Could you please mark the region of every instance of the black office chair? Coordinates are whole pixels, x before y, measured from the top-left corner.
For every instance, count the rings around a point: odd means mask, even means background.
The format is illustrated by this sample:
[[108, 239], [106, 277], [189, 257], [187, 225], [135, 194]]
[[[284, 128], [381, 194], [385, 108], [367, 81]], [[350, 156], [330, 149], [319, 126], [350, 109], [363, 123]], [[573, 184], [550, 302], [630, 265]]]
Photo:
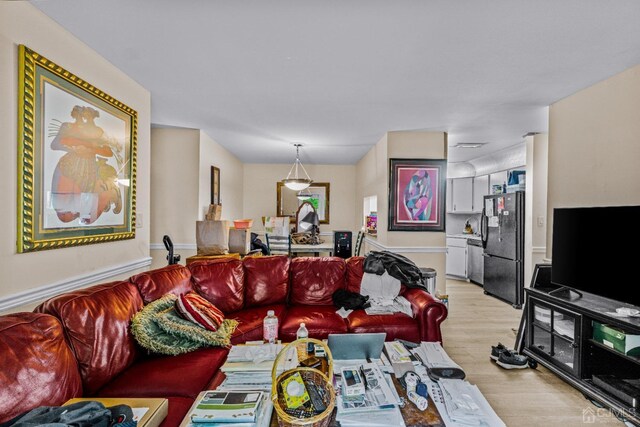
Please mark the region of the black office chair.
[[171, 265], [176, 264], [180, 261], [181, 257], [178, 253], [178, 255], [174, 255], [174, 247], [171, 239], [168, 235], [164, 235], [163, 240], [165, 247], [169, 253], [168, 254], [166, 258], [168, 260], [168, 264]]

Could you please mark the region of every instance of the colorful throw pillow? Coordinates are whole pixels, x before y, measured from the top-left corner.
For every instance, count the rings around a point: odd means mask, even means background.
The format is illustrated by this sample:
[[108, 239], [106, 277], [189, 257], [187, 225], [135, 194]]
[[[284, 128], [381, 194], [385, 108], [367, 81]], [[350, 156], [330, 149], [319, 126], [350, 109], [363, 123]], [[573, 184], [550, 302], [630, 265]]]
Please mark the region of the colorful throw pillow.
[[181, 294], [176, 301], [176, 309], [182, 317], [208, 330], [215, 332], [224, 320], [224, 314], [211, 303], [201, 296], [194, 292], [190, 292], [185, 294]]

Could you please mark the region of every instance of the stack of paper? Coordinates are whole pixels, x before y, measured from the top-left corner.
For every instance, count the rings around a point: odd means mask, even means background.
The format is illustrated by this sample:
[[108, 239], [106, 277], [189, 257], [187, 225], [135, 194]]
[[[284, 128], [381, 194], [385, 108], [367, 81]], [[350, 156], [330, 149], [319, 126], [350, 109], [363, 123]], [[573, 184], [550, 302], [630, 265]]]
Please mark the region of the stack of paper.
[[204, 391], [197, 399], [186, 418], [186, 427], [269, 427], [273, 409], [269, 392], [253, 391], [216, 391]]
[[[225, 373], [226, 378], [217, 390], [260, 390], [267, 391], [271, 390], [272, 380], [272, 372], [274, 361], [277, 355], [284, 347], [279, 344], [266, 344], [262, 345], [251, 345], [235, 346], [231, 349], [226, 362], [221, 368], [221, 371]], [[277, 371], [278, 375], [286, 370], [291, 369], [296, 367], [298, 363], [297, 356], [297, 352], [295, 348], [291, 348], [279, 365]]]
[[447, 413], [449, 417], [456, 425], [463, 426], [504, 427], [506, 426], [493, 410], [482, 394], [476, 386], [462, 380], [440, 379], [439, 383]]

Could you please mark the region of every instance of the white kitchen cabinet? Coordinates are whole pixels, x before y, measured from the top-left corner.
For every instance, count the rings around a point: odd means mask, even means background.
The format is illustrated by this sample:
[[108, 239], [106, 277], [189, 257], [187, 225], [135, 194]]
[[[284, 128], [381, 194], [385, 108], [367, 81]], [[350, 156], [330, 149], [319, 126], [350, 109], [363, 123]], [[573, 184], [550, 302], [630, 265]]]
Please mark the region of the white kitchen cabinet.
[[464, 238], [447, 238], [446, 274], [463, 278], [467, 278], [467, 240]]
[[453, 179], [447, 179], [446, 182], [447, 187], [446, 188], [446, 212], [452, 212], [453, 210], [453, 198], [452, 194], [453, 190]]
[[473, 180], [473, 212], [481, 213], [483, 206], [483, 197], [490, 194], [489, 187], [489, 175], [483, 175], [481, 176], [476, 176]]
[[473, 207], [473, 178], [460, 178], [452, 180], [452, 207], [451, 212], [471, 212]]
[[498, 185], [503, 186], [507, 181], [507, 176], [508, 174], [506, 170], [505, 171], [495, 172], [497, 173], [492, 173], [490, 176], [490, 189], [491, 187], [492, 189], [493, 185]]

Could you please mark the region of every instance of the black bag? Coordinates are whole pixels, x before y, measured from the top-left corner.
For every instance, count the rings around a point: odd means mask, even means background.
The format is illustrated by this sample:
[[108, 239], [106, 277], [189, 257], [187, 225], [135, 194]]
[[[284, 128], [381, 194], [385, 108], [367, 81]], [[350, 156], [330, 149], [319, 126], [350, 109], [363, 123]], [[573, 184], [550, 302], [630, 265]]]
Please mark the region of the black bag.
[[357, 293], [348, 291], [343, 289], [339, 289], [332, 294], [332, 299], [336, 308], [344, 308], [348, 310], [360, 309], [364, 309], [370, 306], [369, 300], [369, 296], [364, 296]]

